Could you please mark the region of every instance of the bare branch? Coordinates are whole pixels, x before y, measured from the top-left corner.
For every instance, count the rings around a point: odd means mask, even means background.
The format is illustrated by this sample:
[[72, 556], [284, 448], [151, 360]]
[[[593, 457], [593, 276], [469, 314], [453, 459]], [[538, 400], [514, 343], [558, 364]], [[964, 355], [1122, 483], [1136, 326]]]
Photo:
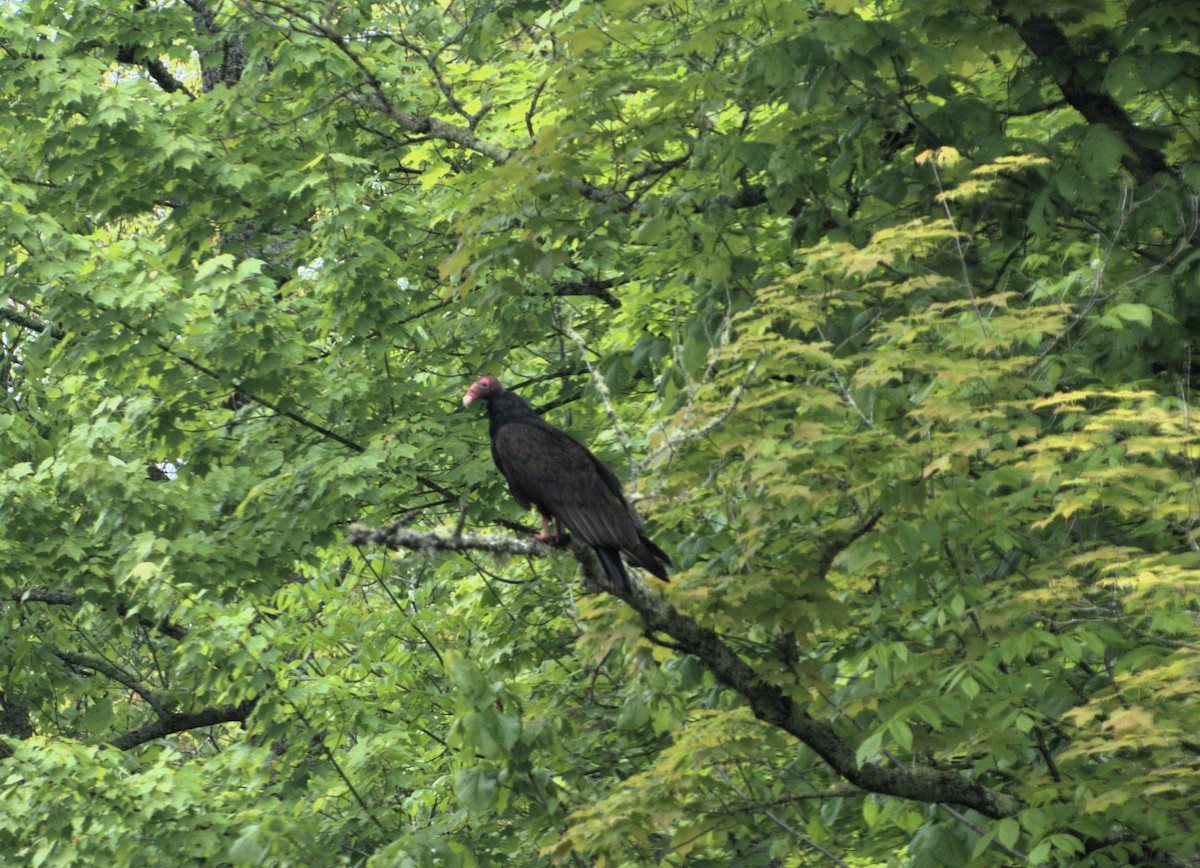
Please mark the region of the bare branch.
[[[641, 463], [639, 469], [648, 466], [664, 453], [673, 451], [677, 447], [685, 443], [705, 436], [725, 423], [737, 409], [749, 386], [751, 380], [764, 353], [760, 353], [751, 363], [744, 378], [733, 390], [724, 409], [718, 414], [695, 429], [682, 430], [665, 438], [662, 443], [649, 453]], [[690, 415], [695, 395], [689, 404], [688, 411]]]
[[[772, 811], [771, 807], [763, 805], [749, 810], [755, 810], [760, 812], [803, 845], [816, 850], [841, 868], [849, 868], [848, 864], [843, 861], [827, 848], [817, 843], [781, 818]], [[755, 801], [748, 792], [743, 792], [731, 779], [724, 767], [717, 765], [717, 771], [739, 798], [748, 803]], [[825, 794], [812, 794], [819, 797]]]
[[536, 112], [539, 100], [549, 80], [548, 77], [542, 79], [538, 84], [531, 98], [530, 104], [525, 115], [525, 123], [528, 134], [531, 139], [537, 135], [533, 125], [533, 119]]
[[562, 330], [565, 335], [575, 344], [580, 353], [581, 358], [588, 369], [593, 384], [602, 401], [613, 428], [615, 434], [628, 462], [634, 473], [634, 483], [636, 483], [636, 464], [633, 458], [628, 437], [613, 404], [605, 380], [593, 366], [589, 357], [589, 351], [583, 337], [569, 324], [564, 323]]
[[35, 588], [18, 587], [10, 590], [5, 598], [14, 602], [40, 602], [56, 605], [75, 606], [78, 600], [77, 596], [72, 592], [59, 589]]

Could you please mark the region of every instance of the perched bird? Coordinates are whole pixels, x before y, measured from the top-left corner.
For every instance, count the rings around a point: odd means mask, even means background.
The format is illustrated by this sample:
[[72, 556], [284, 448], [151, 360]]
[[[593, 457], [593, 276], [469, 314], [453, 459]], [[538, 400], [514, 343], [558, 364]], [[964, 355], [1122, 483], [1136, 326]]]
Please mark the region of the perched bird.
[[628, 593], [631, 585], [620, 554], [665, 581], [671, 561], [667, 554], [645, 536], [642, 520], [624, 498], [620, 482], [614, 473], [577, 440], [537, 415], [521, 397], [505, 389], [494, 376], [482, 376], [468, 389], [462, 401], [465, 407], [477, 400], [486, 401], [493, 459], [507, 481], [512, 495], [524, 509], [534, 504], [542, 516], [542, 532], [534, 538], [554, 543], [560, 536], [549, 531], [549, 518], [568, 528], [577, 538], [594, 548], [613, 587]]

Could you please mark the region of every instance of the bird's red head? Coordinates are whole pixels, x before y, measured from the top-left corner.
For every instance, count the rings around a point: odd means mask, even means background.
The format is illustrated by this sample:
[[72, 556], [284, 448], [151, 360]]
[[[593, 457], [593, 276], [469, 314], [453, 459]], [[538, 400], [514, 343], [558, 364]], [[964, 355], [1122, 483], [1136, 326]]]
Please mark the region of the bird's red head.
[[463, 405], [468, 406], [477, 399], [489, 400], [502, 393], [504, 389], [500, 382], [493, 376], [485, 375], [477, 380], [467, 391], [463, 399]]

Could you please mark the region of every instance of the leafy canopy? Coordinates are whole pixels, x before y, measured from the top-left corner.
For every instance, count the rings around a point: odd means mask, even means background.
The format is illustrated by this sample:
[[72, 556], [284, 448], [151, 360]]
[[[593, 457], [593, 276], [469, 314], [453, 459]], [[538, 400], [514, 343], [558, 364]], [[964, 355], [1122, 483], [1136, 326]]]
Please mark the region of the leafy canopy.
[[[0, 849], [25, 864], [616, 864], [1195, 864], [1199, 546], [1192, 347], [1198, 301], [1200, 9], [1190, 0], [906, 0], [732, 3], [545, 2], [54, 2], [0, 5], [0, 402]], [[622, 599], [603, 591], [587, 557], [535, 548], [488, 457], [484, 422], [458, 405], [464, 387], [481, 372], [497, 373], [618, 469], [678, 570]], [[401, 549], [348, 543], [351, 523], [400, 529], [370, 538]]]

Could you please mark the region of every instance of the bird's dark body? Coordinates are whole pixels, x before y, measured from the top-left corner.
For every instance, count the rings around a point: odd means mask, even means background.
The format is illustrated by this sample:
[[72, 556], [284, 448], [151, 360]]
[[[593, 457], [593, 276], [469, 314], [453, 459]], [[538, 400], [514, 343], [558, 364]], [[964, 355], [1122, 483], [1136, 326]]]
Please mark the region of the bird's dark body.
[[496, 383], [475, 394], [478, 382], [467, 395], [468, 401], [480, 397], [487, 400], [493, 459], [508, 483], [511, 494], [525, 509], [534, 505], [544, 517], [558, 520], [578, 539], [594, 548], [612, 584], [627, 592], [631, 586], [620, 555], [666, 581], [670, 557], [645, 536], [642, 521], [624, 497], [621, 484], [613, 472], [570, 435], [538, 416], [521, 397], [505, 390], [491, 377], [478, 381]]

